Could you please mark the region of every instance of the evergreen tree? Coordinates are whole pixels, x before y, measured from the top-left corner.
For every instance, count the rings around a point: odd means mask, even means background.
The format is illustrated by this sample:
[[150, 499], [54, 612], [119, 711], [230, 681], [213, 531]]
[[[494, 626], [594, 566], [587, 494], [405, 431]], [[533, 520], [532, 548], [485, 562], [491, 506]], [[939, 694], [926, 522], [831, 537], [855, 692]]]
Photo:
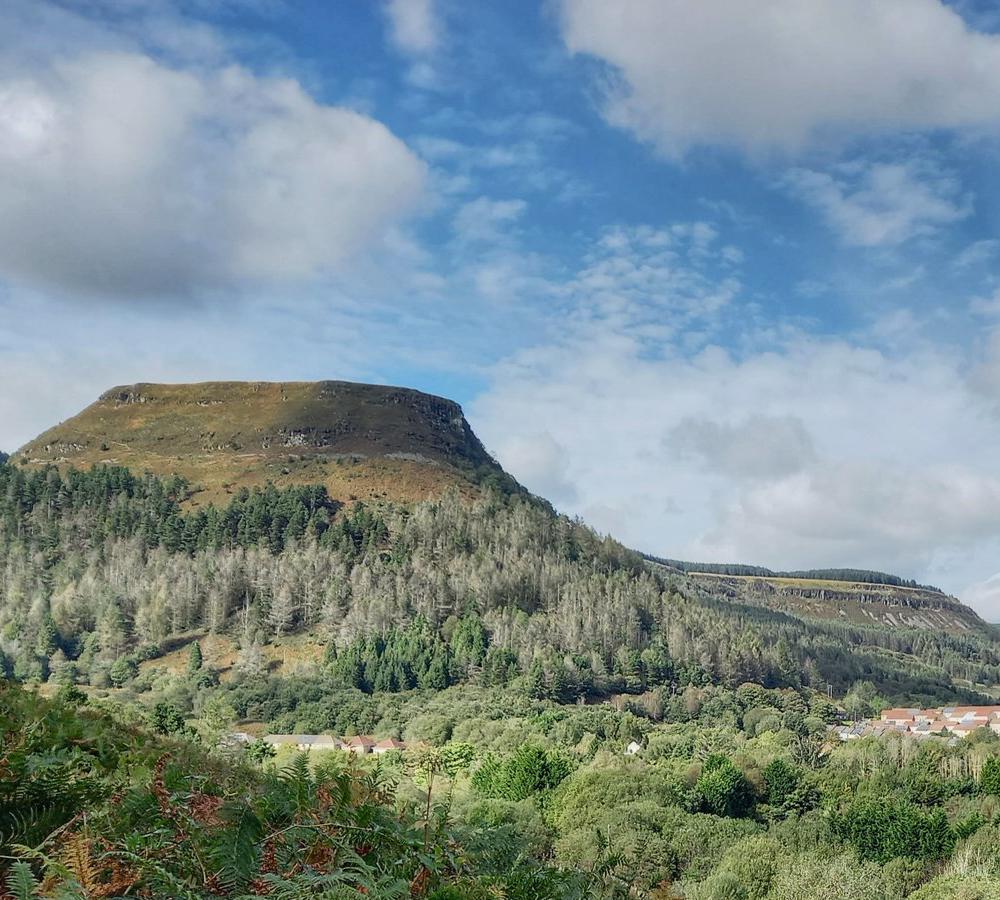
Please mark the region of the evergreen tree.
[[1000, 796], [1000, 756], [992, 756], [983, 763], [979, 781], [981, 792], [995, 796]]
[[199, 642], [196, 640], [191, 645], [188, 662], [187, 670], [189, 674], [193, 674], [199, 671], [203, 665], [203, 657]]
[[138, 670], [135, 661], [130, 657], [124, 656], [119, 658], [113, 663], [108, 671], [108, 675], [111, 682], [115, 687], [121, 687], [136, 676]]

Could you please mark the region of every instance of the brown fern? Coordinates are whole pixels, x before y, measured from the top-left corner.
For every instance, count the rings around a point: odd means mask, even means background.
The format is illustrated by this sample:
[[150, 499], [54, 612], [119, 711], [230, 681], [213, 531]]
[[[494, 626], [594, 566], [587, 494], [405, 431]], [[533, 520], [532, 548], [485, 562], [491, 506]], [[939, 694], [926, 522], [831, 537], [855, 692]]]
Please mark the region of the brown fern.
[[86, 897], [107, 896], [97, 893], [100, 886], [100, 868], [94, 859], [91, 850], [90, 842], [82, 833], [74, 832], [66, 835], [62, 843], [62, 849], [60, 855], [60, 860], [80, 886]]
[[166, 787], [163, 774], [166, 766], [170, 759], [170, 755], [168, 752], [159, 758], [154, 768], [154, 776], [151, 785], [151, 790], [158, 802], [162, 813], [169, 818], [173, 818], [173, 811], [171, 807], [171, 798], [169, 792]]
[[195, 792], [191, 797], [189, 808], [191, 816], [200, 824], [207, 827], [221, 826], [224, 822], [218, 813], [223, 803], [223, 799], [199, 792]]

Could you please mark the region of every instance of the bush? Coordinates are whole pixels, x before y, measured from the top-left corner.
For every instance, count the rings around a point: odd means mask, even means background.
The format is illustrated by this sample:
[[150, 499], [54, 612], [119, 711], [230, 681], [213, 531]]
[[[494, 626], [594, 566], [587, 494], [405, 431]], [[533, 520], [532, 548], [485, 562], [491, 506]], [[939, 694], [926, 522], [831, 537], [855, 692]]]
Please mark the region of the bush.
[[739, 818], [749, 815], [752, 811], [755, 800], [752, 788], [743, 773], [726, 756], [712, 755], [704, 762], [703, 773], [697, 783], [696, 788], [702, 799], [703, 808], [707, 811], [719, 816]]
[[502, 760], [491, 754], [487, 755], [473, 776], [472, 783], [475, 790], [483, 796], [491, 798], [519, 801], [535, 794], [553, 790], [571, 773], [573, 765], [566, 757], [533, 745], [523, 745], [512, 755]]
[[955, 837], [944, 811], [938, 808], [927, 813], [910, 803], [896, 801], [889, 797], [856, 799], [845, 812], [835, 820], [835, 829], [839, 835], [853, 845], [861, 859], [884, 862], [899, 856], [919, 859], [939, 859], [947, 855], [954, 847]]

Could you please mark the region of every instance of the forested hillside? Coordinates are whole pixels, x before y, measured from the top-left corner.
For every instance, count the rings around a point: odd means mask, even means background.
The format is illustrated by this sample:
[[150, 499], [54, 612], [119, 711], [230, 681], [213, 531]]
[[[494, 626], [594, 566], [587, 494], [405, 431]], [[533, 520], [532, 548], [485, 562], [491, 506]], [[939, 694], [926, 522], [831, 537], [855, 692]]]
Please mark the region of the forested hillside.
[[156, 656], [166, 639], [194, 632], [226, 632], [239, 643], [238, 669], [261, 666], [260, 646], [292, 633], [309, 630], [325, 642], [327, 660], [342, 682], [368, 690], [403, 690], [418, 685], [515, 682], [531, 694], [564, 700], [713, 682], [734, 685], [748, 680], [774, 686], [807, 685], [841, 693], [859, 678], [874, 682], [886, 695], [910, 702], [971, 696], [967, 684], [992, 685], [1000, 682], [1000, 647], [986, 636], [812, 622], [715, 597], [683, 575], [669, 573], [527, 496], [487, 491], [472, 503], [455, 495], [407, 506], [385, 503], [340, 509], [321, 487], [243, 490], [224, 508], [183, 509], [186, 484], [108, 467], [62, 474], [54, 468], [28, 471], [6, 463], [0, 467], [0, 645], [5, 668], [18, 679], [79, 679], [98, 685], [126, 680], [141, 660]]
[[[321, 485], [237, 490], [225, 505], [191, 508], [187, 483], [100, 465], [88, 471], [28, 468], [0, 462], [0, 666], [31, 690], [0, 690], [0, 875], [11, 897], [177, 896], [579, 900], [826, 900], [987, 899], [999, 891], [1000, 739], [988, 731], [957, 745], [899, 737], [835, 746], [827, 727], [841, 715], [872, 716], [890, 701], [919, 705], [973, 698], [1000, 682], [1000, 649], [988, 630], [963, 633], [804, 619], [748, 603], [642, 557], [518, 490], [487, 489], [415, 503], [339, 503]], [[405, 748], [377, 758], [326, 750], [299, 757], [255, 737], [265, 732], [402, 738]]]
[[822, 569], [778, 572], [758, 566], [731, 564], [691, 563], [647, 556], [649, 562], [670, 572], [683, 574], [713, 596], [726, 598], [738, 603], [753, 604], [806, 619], [898, 629], [919, 629], [957, 634], [977, 634], [991, 640], [995, 637], [994, 630], [970, 608], [935, 587], [923, 585], [881, 572], [851, 569]]

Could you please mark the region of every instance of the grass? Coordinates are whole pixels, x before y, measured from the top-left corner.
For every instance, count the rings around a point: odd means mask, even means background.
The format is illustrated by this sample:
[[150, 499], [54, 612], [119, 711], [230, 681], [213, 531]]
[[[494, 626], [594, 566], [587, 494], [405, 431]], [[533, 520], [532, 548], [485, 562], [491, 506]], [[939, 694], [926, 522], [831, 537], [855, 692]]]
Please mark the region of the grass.
[[[228, 681], [234, 674], [233, 670], [238, 654], [236, 641], [227, 635], [200, 632], [172, 639], [163, 655], [139, 663], [140, 672], [151, 669], [164, 670], [173, 675], [183, 674], [187, 671], [192, 643], [197, 640], [202, 650], [203, 664], [206, 668], [219, 670], [221, 681]], [[326, 647], [326, 642], [309, 633], [299, 633], [276, 639], [260, 647], [267, 662], [268, 669], [272, 674], [292, 675], [304, 669], [314, 669], [322, 660]]]

